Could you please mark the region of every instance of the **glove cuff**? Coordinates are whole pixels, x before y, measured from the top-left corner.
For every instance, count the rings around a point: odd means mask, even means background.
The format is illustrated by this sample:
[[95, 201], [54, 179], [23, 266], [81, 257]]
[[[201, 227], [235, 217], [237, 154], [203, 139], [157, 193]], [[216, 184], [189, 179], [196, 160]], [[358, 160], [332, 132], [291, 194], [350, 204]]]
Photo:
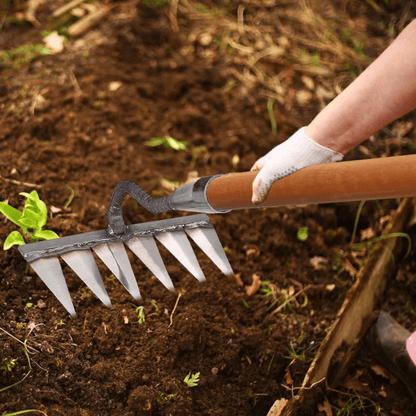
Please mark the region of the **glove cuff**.
[[296, 148], [302, 151], [297, 154], [303, 155], [302, 162], [307, 166], [312, 164], [336, 162], [342, 160], [344, 156], [340, 153], [324, 146], [323, 146], [316, 142], [308, 136], [305, 130], [305, 127], [300, 128], [290, 139], [292, 142], [293, 149]]

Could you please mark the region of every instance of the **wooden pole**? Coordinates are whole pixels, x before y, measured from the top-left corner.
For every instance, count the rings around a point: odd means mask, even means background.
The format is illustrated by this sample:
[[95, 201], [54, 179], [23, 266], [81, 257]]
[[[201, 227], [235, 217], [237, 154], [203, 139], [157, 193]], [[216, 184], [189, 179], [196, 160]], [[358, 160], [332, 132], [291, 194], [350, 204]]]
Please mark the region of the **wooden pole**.
[[343, 162], [310, 166], [277, 181], [273, 185], [266, 200], [260, 205], [255, 205], [251, 202], [252, 184], [257, 172], [249, 172], [229, 174], [213, 179], [209, 184], [207, 190], [207, 199], [212, 207], [219, 210], [252, 208], [259, 207], [273, 207], [285, 205], [297, 205], [321, 203], [330, 203], [365, 200], [399, 198], [416, 196], [416, 155], [382, 158]]

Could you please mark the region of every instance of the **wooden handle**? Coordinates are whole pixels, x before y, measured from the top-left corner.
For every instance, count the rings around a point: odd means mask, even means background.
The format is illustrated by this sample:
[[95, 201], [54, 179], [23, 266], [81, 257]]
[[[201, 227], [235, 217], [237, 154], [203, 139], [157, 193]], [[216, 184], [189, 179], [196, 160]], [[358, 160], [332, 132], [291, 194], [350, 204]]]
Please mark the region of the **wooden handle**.
[[364, 200], [384, 199], [416, 196], [416, 155], [409, 155], [375, 159], [360, 160], [310, 166], [275, 182], [272, 187], [266, 200], [260, 205], [255, 205], [251, 203], [252, 189], [252, 184], [257, 172], [234, 173], [218, 177], [211, 181], [207, 189], [207, 198], [210, 205], [217, 210], [239, 209], [261, 207], [275, 207], [285, 205], [294, 205], [341, 202]]

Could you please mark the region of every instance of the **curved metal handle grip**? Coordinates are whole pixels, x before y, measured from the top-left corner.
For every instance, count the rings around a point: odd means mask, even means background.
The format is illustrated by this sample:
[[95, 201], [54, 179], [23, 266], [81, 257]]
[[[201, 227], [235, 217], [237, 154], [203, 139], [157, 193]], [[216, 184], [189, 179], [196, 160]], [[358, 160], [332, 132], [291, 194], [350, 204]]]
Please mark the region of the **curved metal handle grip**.
[[153, 213], [159, 213], [172, 210], [170, 202], [170, 196], [163, 197], [155, 199], [147, 193], [138, 185], [128, 180], [123, 180], [116, 187], [111, 198], [110, 205], [107, 216], [108, 216], [108, 226], [107, 231], [111, 234], [124, 234], [128, 232], [128, 228], [125, 223], [123, 218], [122, 207], [123, 201], [127, 194], [132, 197], [147, 210]]

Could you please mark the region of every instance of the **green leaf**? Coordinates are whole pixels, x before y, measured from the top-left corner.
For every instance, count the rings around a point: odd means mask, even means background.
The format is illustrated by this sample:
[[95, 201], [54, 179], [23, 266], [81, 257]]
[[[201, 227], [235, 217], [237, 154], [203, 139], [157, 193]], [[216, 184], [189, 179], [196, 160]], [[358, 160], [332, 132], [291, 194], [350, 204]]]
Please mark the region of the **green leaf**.
[[145, 142], [145, 145], [152, 147], [160, 146], [161, 145], [165, 143], [167, 141], [163, 138], [153, 138], [148, 141]]
[[173, 149], [178, 151], [181, 150], [187, 150], [187, 142], [185, 141], [179, 141], [171, 137], [167, 137], [166, 140], [166, 144]]
[[306, 226], [304, 227], [302, 227], [298, 230], [297, 235], [298, 240], [302, 241], [303, 242], [307, 240], [308, 238], [308, 227]]
[[11, 221], [17, 225], [21, 227], [20, 220], [21, 217], [23, 213], [13, 207], [3, 202], [0, 202], [0, 212], [4, 215]]
[[28, 218], [31, 224], [28, 228], [34, 228], [39, 230], [46, 224], [47, 220], [47, 209], [46, 205], [39, 197], [38, 193], [34, 189], [30, 194], [23, 192], [19, 194], [27, 198], [23, 212], [23, 218]]
[[199, 380], [200, 372], [193, 374], [190, 373], [185, 377], [184, 382], [189, 387], [194, 387], [198, 385]]
[[54, 231], [48, 230], [36, 230], [33, 235], [33, 238], [37, 239], [48, 240], [59, 238], [59, 237]]
[[23, 226], [27, 229], [30, 228], [35, 229], [39, 228], [37, 226], [38, 223], [35, 218], [32, 217], [34, 216], [29, 216], [26, 210], [26, 216], [22, 216], [22, 217], [20, 221], [21, 226]]
[[10, 233], [6, 239], [3, 246], [3, 249], [6, 250], [10, 249], [13, 245], [22, 245], [26, 244], [21, 234], [17, 231], [14, 231]]

